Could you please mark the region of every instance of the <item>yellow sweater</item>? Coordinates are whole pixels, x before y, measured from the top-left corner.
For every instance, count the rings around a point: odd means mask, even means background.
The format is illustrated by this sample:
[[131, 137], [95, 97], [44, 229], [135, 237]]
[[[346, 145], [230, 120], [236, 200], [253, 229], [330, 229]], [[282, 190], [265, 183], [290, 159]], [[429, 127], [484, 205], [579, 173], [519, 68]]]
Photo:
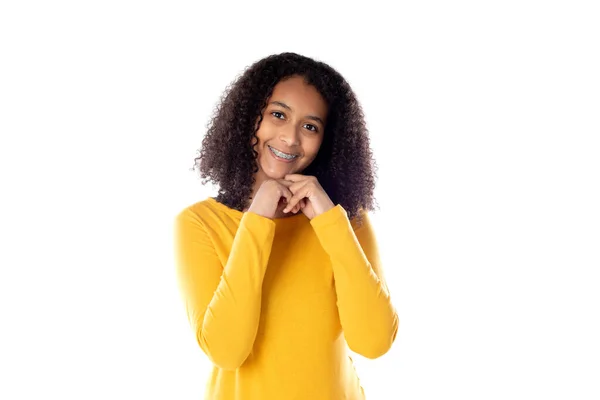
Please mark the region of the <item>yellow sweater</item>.
[[399, 319], [390, 297], [382, 271], [374, 232], [367, 213], [363, 212], [363, 225], [357, 229], [357, 220], [350, 220], [340, 204], [310, 220], [301, 212], [290, 217], [270, 219], [251, 212], [239, 212], [209, 197], [186, 208], [175, 218], [175, 248], [178, 285], [197, 343], [214, 365], [206, 387], [205, 400], [271, 400], [359, 400], [365, 397], [347, 348], [368, 358], [376, 358], [387, 352], [396, 337]]

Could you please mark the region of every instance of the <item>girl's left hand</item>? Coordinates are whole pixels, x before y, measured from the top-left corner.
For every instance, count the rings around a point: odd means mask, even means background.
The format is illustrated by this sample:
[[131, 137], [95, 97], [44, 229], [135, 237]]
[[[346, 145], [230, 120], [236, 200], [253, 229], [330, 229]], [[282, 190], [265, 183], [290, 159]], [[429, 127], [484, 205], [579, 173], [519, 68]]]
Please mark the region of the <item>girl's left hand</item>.
[[295, 207], [300, 202], [300, 210], [311, 220], [315, 217], [329, 210], [335, 206], [316, 178], [317, 177], [299, 174], [287, 174], [284, 179], [292, 182], [288, 187], [293, 194], [292, 198], [288, 202], [283, 212], [287, 212]]

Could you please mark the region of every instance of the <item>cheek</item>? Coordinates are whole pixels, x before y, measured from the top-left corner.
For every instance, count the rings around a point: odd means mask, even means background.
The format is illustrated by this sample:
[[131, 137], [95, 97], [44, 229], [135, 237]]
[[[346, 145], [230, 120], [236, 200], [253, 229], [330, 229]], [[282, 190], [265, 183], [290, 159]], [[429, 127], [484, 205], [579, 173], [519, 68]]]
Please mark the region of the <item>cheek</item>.
[[311, 160], [315, 158], [316, 158], [317, 155], [320, 148], [321, 142], [322, 141], [314, 141], [316, 142], [309, 143], [305, 148], [305, 152]]
[[257, 144], [255, 147], [256, 150], [259, 151], [259, 148], [262, 147], [262, 146], [265, 141], [264, 128], [263, 130], [262, 126], [260, 130], [256, 132], [256, 136], [258, 140], [257, 140], [252, 137], [251, 138], [251, 143], [252, 143], [256, 142]]
[[263, 143], [272, 139], [275, 135], [277, 131], [273, 126], [272, 124], [267, 121], [263, 120], [258, 131], [256, 133], [257, 138], [258, 138], [260, 143]]

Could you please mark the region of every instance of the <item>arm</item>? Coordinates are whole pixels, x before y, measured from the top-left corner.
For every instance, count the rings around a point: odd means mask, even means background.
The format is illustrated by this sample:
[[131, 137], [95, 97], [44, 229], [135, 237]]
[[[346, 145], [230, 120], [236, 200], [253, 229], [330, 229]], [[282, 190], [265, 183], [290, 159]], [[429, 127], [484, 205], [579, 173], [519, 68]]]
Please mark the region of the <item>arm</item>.
[[202, 221], [193, 211], [186, 209], [177, 216], [175, 222], [175, 239], [176, 267], [178, 286], [184, 301], [189, 322], [194, 330], [198, 344], [213, 363], [219, 367], [228, 370], [233, 370], [241, 366], [251, 352], [259, 325], [262, 284], [270, 254], [275, 231], [275, 222], [251, 212], [244, 213], [232, 244], [231, 250], [225, 266], [223, 267]]
[[346, 340], [351, 350], [366, 357], [374, 359], [386, 353], [390, 348], [396, 337], [400, 320], [391, 300], [380, 262], [376, 238], [367, 213], [364, 211], [362, 225], [354, 230], [345, 210], [339, 205], [313, 218], [311, 223], [324, 249], [330, 257], [334, 276], [339, 316]]

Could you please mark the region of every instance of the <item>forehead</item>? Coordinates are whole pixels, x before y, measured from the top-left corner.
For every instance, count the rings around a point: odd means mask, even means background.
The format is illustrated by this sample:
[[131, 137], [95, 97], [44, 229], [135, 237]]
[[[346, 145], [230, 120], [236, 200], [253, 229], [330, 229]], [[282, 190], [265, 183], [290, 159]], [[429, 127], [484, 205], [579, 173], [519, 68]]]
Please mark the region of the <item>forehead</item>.
[[322, 117], [325, 117], [327, 113], [327, 105], [325, 101], [318, 91], [314, 86], [306, 84], [302, 77], [292, 77], [277, 83], [270, 98], [270, 101], [280, 101], [288, 105], [295, 112], [300, 112], [303, 114], [317, 114]]

